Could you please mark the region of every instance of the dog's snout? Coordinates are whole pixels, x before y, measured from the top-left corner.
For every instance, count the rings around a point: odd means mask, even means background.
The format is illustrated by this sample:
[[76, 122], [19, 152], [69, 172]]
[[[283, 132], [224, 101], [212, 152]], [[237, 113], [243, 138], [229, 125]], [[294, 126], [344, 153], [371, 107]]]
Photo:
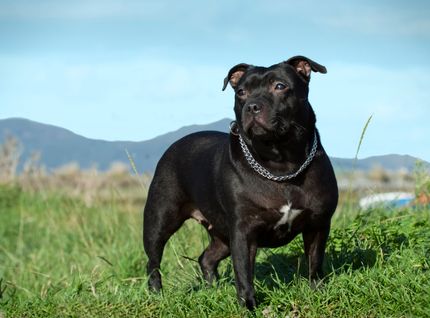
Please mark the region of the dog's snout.
[[250, 113], [256, 114], [260, 113], [262, 110], [262, 106], [258, 104], [254, 103], [250, 104], [249, 103], [246, 107], [247, 112], [252, 112]]

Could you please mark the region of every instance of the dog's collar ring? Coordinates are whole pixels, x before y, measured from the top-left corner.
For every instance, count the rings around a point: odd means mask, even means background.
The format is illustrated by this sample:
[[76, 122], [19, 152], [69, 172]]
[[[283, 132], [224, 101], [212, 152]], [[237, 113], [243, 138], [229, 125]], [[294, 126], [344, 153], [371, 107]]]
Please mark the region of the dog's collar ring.
[[231, 134], [238, 136], [239, 136], [239, 127], [236, 121], [232, 121], [229, 126]]
[[[299, 168], [296, 172], [287, 175], [277, 176], [273, 174], [265, 168], [258, 163], [254, 158], [248, 148], [241, 135], [239, 133], [239, 142], [242, 149], [244, 155], [248, 163], [253, 169], [255, 171], [262, 176], [270, 180], [280, 182], [293, 179], [298, 176], [301, 172], [307, 168], [312, 161], [316, 153], [318, 143], [316, 129], [314, 135], [314, 139], [312, 147], [308, 157], [305, 161]], [[230, 124], [230, 130], [232, 125]]]

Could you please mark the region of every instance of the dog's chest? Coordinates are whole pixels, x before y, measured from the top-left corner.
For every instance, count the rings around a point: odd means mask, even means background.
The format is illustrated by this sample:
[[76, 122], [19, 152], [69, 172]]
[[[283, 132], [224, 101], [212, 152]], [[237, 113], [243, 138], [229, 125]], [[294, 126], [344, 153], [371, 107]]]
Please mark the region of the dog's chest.
[[292, 203], [293, 202], [288, 202], [288, 203], [282, 206], [279, 210], [279, 211], [281, 215], [279, 219], [276, 223], [274, 227], [275, 230], [284, 225], [288, 226], [287, 227], [287, 231], [290, 232], [291, 230], [292, 225], [294, 221], [303, 211], [303, 209], [293, 208]]
[[255, 217], [261, 221], [266, 230], [283, 231], [290, 232], [297, 224], [299, 220], [303, 220], [307, 210], [305, 205], [306, 199], [304, 192], [298, 186], [289, 186], [287, 187], [278, 187], [254, 196], [254, 203], [256, 203], [256, 213]]

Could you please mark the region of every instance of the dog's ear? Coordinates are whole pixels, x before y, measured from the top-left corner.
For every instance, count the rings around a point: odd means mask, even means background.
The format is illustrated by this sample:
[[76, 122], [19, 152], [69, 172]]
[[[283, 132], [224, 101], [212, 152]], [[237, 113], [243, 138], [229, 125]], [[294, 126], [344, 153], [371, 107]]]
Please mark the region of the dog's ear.
[[227, 86], [228, 82], [233, 87], [231, 88], [235, 88], [240, 79], [243, 75], [251, 66], [247, 64], [243, 63], [241, 63], [231, 68], [227, 76], [224, 80], [224, 82], [222, 90], [224, 91]]
[[294, 67], [299, 74], [300, 75], [307, 81], [311, 80], [310, 79], [311, 71], [323, 73], [323, 74], [327, 73], [327, 69], [322, 65], [321, 65], [306, 57], [302, 56], [294, 56], [283, 63], [286, 63]]

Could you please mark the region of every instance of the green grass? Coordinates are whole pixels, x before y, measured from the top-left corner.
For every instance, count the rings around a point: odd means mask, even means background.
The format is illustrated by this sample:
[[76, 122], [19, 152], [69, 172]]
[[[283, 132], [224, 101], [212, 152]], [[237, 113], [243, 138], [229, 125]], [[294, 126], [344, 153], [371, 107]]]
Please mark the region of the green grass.
[[[190, 220], [169, 242], [165, 251], [162, 267], [164, 287], [163, 295], [149, 294], [146, 286], [145, 261], [141, 239], [142, 217], [141, 208], [125, 208], [112, 197], [111, 203], [89, 208], [81, 201], [53, 194], [43, 196], [0, 187], [0, 211], [0, 317], [244, 317], [252, 315], [237, 304], [230, 260], [223, 261], [220, 270], [222, 278], [215, 286], [208, 286], [202, 282], [196, 260], [208, 241], [204, 229]], [[366, 317], [430, 317], [430, 210], [422, 209], [397, 211], [378, 209], [354, 216], [347, 211], [337, 211], [327, 248], [326, 267], [327, 276], [323, 286], [314, 292], [308, 285], [306, 263], [304, 259], [301, 237], [295, 240], [286, 247], [260, 250], [258, 255], [255, 281], [259, 306], [253, 315], [257, 317]]]

